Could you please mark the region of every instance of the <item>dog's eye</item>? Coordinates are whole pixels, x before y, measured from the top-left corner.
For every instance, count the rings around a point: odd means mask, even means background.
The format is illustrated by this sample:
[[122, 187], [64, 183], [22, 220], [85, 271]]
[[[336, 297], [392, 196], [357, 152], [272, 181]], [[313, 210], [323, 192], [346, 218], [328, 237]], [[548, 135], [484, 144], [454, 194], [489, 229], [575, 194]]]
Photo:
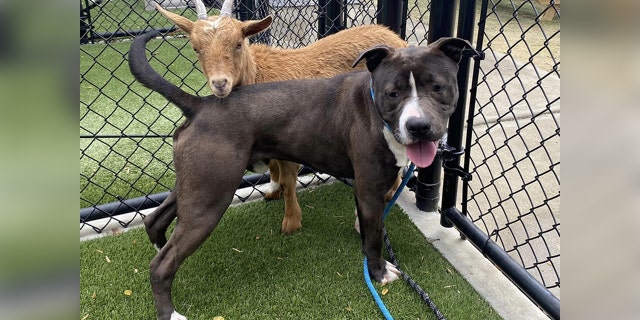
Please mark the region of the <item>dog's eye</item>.
[[435, 92], [439, 92], [443, 90], [443, 86], [436, 84], [434, 84], [432, 88], [433, 91]]
[[237, 44], [236, 49], [236, 50], [240, 50], [242, 47], [242, 43], [241, 42]]
[[194, 52], [197, 54], [199, 54], [199, 50], [197, 48], [193, 48]]
[[392, 91], [387, 93], [387, 97], [392, 98], [390, 99], [395, 99], [399, 97], [399, 95], [397, 91]]

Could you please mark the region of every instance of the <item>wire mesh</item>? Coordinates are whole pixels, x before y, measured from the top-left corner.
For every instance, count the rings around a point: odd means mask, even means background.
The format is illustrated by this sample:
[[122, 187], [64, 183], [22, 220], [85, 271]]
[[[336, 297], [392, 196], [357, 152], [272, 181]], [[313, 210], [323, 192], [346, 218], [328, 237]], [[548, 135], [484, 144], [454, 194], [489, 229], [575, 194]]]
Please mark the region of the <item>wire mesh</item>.
[[[484, 33], [479, 35], [486, 58], [479, 65], [479, 80], [473, 89], [477, 90], [476, 107], [473, 114], [472, 143], [470, 147], [470, 171], [474, 178], [468, 185], [469, 194], [466, 205], [466, 212], [477, 226], [481, 228], [508, 253], [556, 296], [560, 294], [560, 105], [560, 72], [559, 45], [560, 41], [559, 4], [552, 1], [501, 1], [489, 0], [487, 16], [478, 21], [486, 27]], [[555, 16], [549, 19], [547, 12], [553, 12]]]

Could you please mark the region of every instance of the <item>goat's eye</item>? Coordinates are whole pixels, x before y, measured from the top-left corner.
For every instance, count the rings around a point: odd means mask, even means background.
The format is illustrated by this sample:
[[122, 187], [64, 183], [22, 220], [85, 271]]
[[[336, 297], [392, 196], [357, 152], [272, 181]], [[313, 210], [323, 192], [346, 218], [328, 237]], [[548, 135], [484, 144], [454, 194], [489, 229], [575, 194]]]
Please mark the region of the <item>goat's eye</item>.
[[396, 99], [400, 96], [399, 95], [397, 91], [391, 91], [386, 93], [387, 97], [388, 97], [392, 99]]
[[434, 84], [432, 87], [432, 90], [435, 92], [441, 92], [443, 90], [443, 86], [442, 86], [438, 84]]

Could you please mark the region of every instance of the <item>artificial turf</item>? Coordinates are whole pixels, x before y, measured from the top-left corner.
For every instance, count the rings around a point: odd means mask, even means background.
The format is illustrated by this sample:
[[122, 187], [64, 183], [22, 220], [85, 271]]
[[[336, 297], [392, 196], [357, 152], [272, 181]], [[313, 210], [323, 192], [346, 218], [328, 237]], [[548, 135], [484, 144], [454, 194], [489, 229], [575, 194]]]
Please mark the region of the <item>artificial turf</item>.
[[[300, 192], [299, 198], [303, 212], [303, 229], [289, 237], [279, 232], [283, 210], [283, 201], [260, 201], [232, 207], [228, 210], [210, 238], [181, 267], [174, 281], [173, 297], [177, 310], [190, 319], [213, 319], [218, 316], [228, 319], [378, 319], [382, 317], [364, 283], [362, 268], [363, 255], [360, 249], [360, 238], [353, 228], [353, 194], [351, 189], [340, 182]], [[81, 319], [155, 319], [155, 311], [149, 281], [149, 262], [156, 253], [141, 228], [119, 234], [80, 243], [80, 295]], [[392, 245], [403, 269], [421, 285], [448, 319], [500, 319], [498, 315], [432, 246], [399, 207], [395, 206], [386, 222]], [[384, 288], [389, 290], [381, 297], [395, 319], [434, 319], [432, 312], [406, 283], [400, 280], [385, 286], [375, 285], [380, 294]]]

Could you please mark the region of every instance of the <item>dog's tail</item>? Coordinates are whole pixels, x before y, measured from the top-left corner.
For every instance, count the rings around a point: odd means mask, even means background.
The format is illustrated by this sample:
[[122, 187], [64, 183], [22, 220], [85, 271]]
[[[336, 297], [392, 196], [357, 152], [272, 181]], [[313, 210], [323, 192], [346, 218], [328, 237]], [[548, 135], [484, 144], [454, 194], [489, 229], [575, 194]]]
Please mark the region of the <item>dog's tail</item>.
[[146, 57], [146, 45], [148, 41], [157, 36], [160, 36], [158, 32], [154, 30], [136, 37], [132, 43], [129, 53], [129, 64], [130, 70], [136, 80], [143, 84], [146, 87], [161, 94], [168, 100], [179, 108], [187, 118], [191, 118], [197, 111], [203, 99], [199, 97], [189, 94], [165, 79], [151, 67]]

